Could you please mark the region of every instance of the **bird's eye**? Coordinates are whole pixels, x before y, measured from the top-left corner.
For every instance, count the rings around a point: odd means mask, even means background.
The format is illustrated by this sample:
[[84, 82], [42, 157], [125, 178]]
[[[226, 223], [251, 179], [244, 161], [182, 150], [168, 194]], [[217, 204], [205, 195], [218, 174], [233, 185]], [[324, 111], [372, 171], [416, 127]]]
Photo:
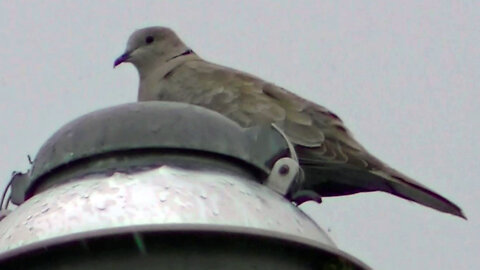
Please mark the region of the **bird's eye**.
[[148, 44], [152, 43], [154, 41], [154, 37], [152, 36], [148, 36], [145, 38], [145, 42]]

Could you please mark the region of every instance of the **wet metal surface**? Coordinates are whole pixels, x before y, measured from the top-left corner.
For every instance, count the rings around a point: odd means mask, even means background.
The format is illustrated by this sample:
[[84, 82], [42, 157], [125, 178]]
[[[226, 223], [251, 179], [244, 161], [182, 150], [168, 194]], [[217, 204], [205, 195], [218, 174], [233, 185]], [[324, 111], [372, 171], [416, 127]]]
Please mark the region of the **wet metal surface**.
[[93, 175], [78, 181], [69, 182], [47, 190], [33, 197], [20, 206], [0, 223], [0, 252], [9, 250], [39, 241], [73, 234], [105, 229], [123, 228], [142, 225], [168, 225], [170, 229], [175, 225], [198, 225], [203, 227], [210, 225], [236, 228], [257, 229], [301, 238], [334, 247], [333, 243], [324, 232], [307, 216], [287, 200], [267, 187], [252, 181], [222, 172], [185, 170], [166, 166], [134, 173], [115, 173], [109, 176], [103, 175]]

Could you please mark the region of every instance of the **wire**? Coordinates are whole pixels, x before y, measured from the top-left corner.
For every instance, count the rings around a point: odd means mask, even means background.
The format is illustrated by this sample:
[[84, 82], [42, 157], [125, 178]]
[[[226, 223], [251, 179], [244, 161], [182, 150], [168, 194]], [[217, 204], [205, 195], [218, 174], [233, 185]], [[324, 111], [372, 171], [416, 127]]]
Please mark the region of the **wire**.
[[10, 202], [11, 202], [11, 196], [10, 194], [6, 202], [5, 206], [5, 210], [7, 210]]
[[2, 209], [6, 209], [7, 206], [8, 208], [8, 201], [11, 200], [11, 195], [8, 196], [7, 201], [5, 208], [3, 206], [5, 201], [6, 195], [9, 189], [11, 189], [11, 187], [13, 180], [15, 176], [16, 175], [20, 173], [14, 171], [10, 180], [5, 188], [1, 198], [0, 205], [0, 210]]

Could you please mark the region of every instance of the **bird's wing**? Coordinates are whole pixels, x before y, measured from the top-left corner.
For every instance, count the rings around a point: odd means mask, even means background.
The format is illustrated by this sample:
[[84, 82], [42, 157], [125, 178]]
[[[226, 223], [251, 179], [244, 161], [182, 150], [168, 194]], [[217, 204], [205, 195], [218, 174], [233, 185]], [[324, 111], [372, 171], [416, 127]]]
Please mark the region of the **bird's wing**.
[[363, 148], [353, 140], [339, 118], [334, 114], [322, 107], [299, 97], [292, 93], [275, 85], [249, 74], [201, 60], [187, 62], [171, 71], [162, 81], [159, 99], [185, 102], [206, 107], [221, 113], [245, 127], [267, 123], [275, 123], [282, 128], [293, 143], [308, 147], [315, 147], [324, 145], [326, 137], [338, 138], [348, 145], [357, 149]]

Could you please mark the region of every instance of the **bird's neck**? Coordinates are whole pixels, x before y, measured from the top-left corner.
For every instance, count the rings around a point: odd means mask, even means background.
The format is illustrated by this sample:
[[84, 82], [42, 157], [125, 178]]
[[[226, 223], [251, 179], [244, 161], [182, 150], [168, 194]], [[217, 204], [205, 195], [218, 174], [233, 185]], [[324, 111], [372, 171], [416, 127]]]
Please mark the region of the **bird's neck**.
[[185, 63], [190, 61], [201, 60], [201, 58], [190, 50], [189, 52], [184, 53], [177, 55], [179, 56], [172, 57], [168, 60], [158, 64], [156, 68], [149, 69], [139, 70], [140, 81], [139, 90], [138, 101], [152, 100], [156, 100], [159, 93], [154, 93], [156, 92], [152, 90], [160, 89], [157, 84], [161, 84], [163, 78], [170, 72], [179, 66]]
[[156, 62], [152, 62], [150, 66], [143, 66], [142, 68], [138, 68], [140, 79], [141, 81], [155, 75], [156, 78], [160, 78], [178, 66], [186, 62], [193, 60], [197, 60], [201, 59], [190, 49], [186, 49], [186, 50], [178, 54], [167, 59], [160, 59]]

